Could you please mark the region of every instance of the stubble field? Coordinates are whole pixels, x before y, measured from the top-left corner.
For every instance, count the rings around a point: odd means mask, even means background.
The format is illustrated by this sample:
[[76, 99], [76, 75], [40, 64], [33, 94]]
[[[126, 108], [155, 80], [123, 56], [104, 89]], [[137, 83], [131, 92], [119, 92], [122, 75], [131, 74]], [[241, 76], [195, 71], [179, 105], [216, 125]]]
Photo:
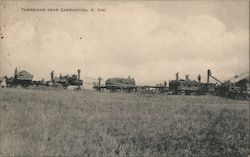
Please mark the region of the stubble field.
[[63, 90], [39, 90], [17, 89], [0, 89], [0, 156], [172, 156], [210, 156], [226, 157], [247, 156], [249, 151], [248, 134], [249, 101], [239, 100], [233, 100], [212, 96], [178, 96], [126, 93], [100, 93], [88, 90], [79, 92]]

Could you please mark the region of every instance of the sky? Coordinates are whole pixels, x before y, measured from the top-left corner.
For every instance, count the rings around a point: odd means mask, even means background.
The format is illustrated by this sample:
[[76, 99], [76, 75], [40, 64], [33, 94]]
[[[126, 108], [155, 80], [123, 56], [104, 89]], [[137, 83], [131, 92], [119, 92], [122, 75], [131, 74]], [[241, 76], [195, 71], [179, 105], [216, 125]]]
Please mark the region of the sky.
[[[197, 80], [197, 76], [201, 74], [201, 80], [205, 83], [207, 70], [211, 69], [213, 75], [222, 81], [240, 73], [249, 72], [249, 0], [232, 1], [228, 0], [220, 1], [209, 0], [199, 1], [105, 1], [65, 1], [0, 1], [0, 23], [1, 27], [0, 52], [0, 76], [12, 76], [16, 66], [21, 70], [25, 70], [34, 75], [34, 80], [49, 79], [51, 70], [55, 70], [55, 75], [63, 74], [77, 74], [77, 69], [81, 69], [81, 77], [86, 84], [91, 83], [100, 76], [105, 80], [111, 77], [133, 77], [138, 85], [154, 85], [163, 81], [175, 79], [175, 73], [179, 72], [180, 78], [184, 78], [187, 73], [191, 78]], [[22, 8], [56, 8], [61, 9], [74, 8], [88, 9], [88, 12], [76, 12], [22, 11]], [[96, 8], [105, 9], [105, 11], [98, 12]], [[92, 7], [95, 11], [91, 12]]]

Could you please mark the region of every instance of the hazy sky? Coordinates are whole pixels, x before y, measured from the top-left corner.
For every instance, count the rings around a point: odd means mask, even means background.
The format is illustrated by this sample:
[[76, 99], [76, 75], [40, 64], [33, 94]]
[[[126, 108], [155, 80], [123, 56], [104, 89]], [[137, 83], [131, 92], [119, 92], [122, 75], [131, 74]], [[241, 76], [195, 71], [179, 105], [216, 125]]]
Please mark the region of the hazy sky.
[[[1, 2], [0, 19], [1, 28], [0, 51], [0, 76], [7, 75], [13, 75], [15, 67], [19, 67], [33, 74], [35, 80], [49, 79], [51, 70], [55, 70], [55, 75], [76, 73], [79, 67], [82, 72], [82, 77], [85, 82], [92, 82], [91, 78], [96, 78], [101, 76], [105, 79], [112, 77], [126, 77], [130, 75], [136, 79], [137, 84], [154, 84], [175, 78], [175, 73], [179, 72], [181, 79], [186, 74], [190, 74], [190, 79], [196, 79], [199, 73], [205, 82], [207, 69], [211, 69], [213, 74], [222, 80], [249, 70], [249, 0], [231, 1], [212, 1], [155, 1], [147, 2], [139, 1], [135, 2], [131, 1], [124, 2], [106, 1], [85, 2], [61, 1], [50, 2], [24, 1]], [[89, 12], [23, 12], [20, 8], [88, 8]], [[91, 8], [105, 8], [106, 12], [90, 12]]]

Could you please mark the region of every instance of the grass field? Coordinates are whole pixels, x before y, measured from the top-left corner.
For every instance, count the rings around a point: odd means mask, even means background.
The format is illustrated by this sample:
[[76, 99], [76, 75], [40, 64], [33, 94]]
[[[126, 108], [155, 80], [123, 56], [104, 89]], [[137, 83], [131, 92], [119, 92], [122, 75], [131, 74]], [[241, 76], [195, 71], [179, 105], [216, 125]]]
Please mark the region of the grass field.
[[249, 151], [248, 146], [248, 133], [249, 101], [237, 100], [233, 100], [211, 96], [180, 96], [158, 95], [144, 95], [132, 93], [98, 93], [94, 91], [82, 91], [78, 92], [63, 90], [38, 90], [16, 89], [0, 89], [0, 156], [113, 156], [195, 156], [199, 157], [206, 156], [231, 157], [242, 156], [247, 156]]

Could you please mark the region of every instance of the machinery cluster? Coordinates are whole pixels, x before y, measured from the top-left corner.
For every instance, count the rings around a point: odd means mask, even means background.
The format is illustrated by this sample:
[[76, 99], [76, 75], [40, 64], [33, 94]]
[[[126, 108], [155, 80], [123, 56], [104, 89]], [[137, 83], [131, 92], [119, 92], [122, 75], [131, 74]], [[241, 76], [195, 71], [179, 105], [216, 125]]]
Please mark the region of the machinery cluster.
[[[179, 74], [177, 71], [175, 80], [164, 81], [164, 83], [153, 86], [146, 85], [142, 86], [136, 85], [135, 79], [130, 77], [126, 78], [110, 78], [105, 81], [105, 83], [102, 83], [102, 79], [103, 78], [99, 77], [97, 82], [93, 82], [93, 89], [100, 92], [104, 91], [104, 90], [112, 92], [128, 92], [151, 93], [164, 93], [170, 95], [201, 95], [210, 94], [236, 99], [249, 99], [250, 94], [249, 73], [247, 73], [236, 76], [229, 80], [225, 81], [221, 81], [214, 76], [210, 70], [207, 71], [207, 82], [201, 82], [201, 75], [198, 76], [197, 81], [189, 79], [189, 75], [186, 75], [186, 78], [184, 79], [179, 78]], [[1, 86], [2, 88], [7, 87], [7, 88], [14, 87], [22, 87], [39, 86], [59, 88], [79, 90], [83, 89], [83, 80], [80, 79], [80, 69], [77, 70], [77, 74], [69, 75], [64, 75], [54, 76], [54, 70], [50, 74], [51, 78], [48, 82], [43, 79], [40, 81], [33, 81], [33, 75], [24, 70], [18, 71], [16, 67], [14, 74], [14, 76], [10, 77], [5, 76], [4, 78], [0, 79]], [[211, 80], [214, 80], [215, 83], [212, 83]]]
[[[109, 90], [111, 92], [116, 92], [120, 91], [125, 92], [130, 92], [153, 93], [163, 93], [171, 95], [200, 95], [211, 94], [224, 97], [236, 99], [249, 99], [250, 94], [249, 73], [236, 76], [230, 80], [222, 82], [214, 76], [212, 74], [211, 70], [207, 70], [207, 82], [201, 82], [201, 77], [199, 74], [197, 81], [189, 79], [189, 75], [186, 75], [186, 79], [180, 79], [177, 71], [175, 80], [169, 80], [168, 84], [165, 80], [163, 84], [160, 84], [153, 86], [144, 85], [146, 86], [140, 86], [136, 85], [134, 78], [111, 78], [106, 80], [105, 84], [101, 84], [101, 78], [98, 79], [98, 82], [95, 82], [93, 88], [99, 91]], [[213, 83], [209, 80], [213, 79], [215, 83]]]
[[1, 85], [2, 89], [4, 87], [10, 88], [8, 87], [22, 87], [39, 86], [43, 86], [59, 88], [63, 88], [68, 89], [66, 88], [72, 87], [77, 90], [81, 90], [83, 87], [83, 80], [80, 79], [80, 69], [77, 70], [77, 74], [70, 75], [66, 75], [64, 76], [60, 74], [57, 78], [57, 76], [54, 76], [54, 71], [51, 72], [51, 78], [48, 82], [43, 79], [39, 81], [37, 81], [33, 80], [33, 75], [24, 70], [20, 71], [16, 68], [14, 74], [14, 76], [10, 77], [5, 76], [2, 80], [1, 78]]

